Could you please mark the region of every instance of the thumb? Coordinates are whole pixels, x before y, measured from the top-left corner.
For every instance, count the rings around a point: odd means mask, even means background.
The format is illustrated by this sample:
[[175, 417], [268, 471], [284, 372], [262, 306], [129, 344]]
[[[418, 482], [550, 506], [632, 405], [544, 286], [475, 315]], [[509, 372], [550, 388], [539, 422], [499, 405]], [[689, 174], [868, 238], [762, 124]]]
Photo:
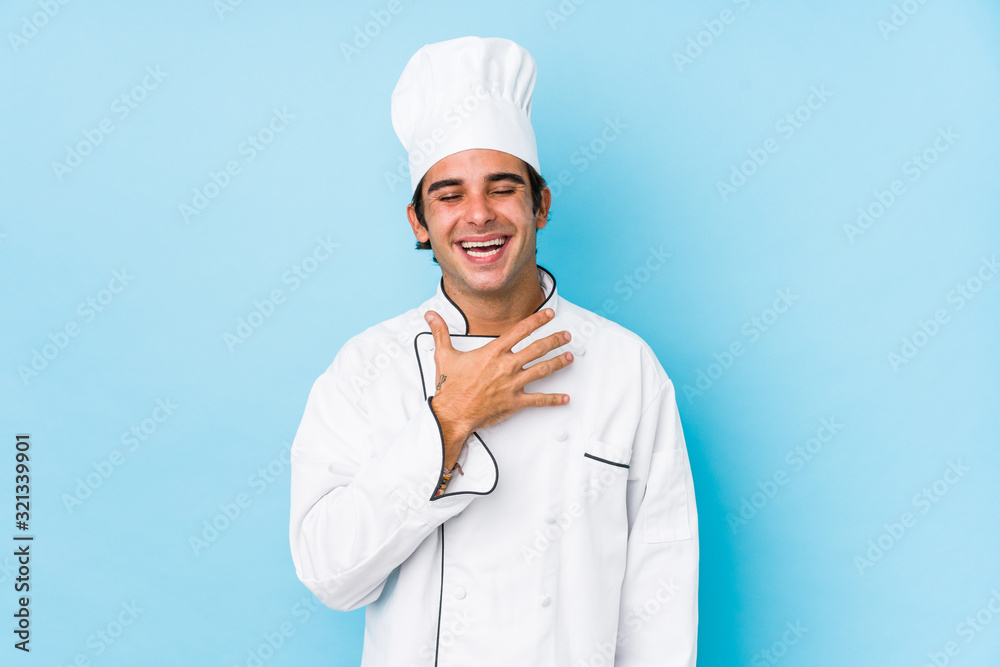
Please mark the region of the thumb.
[[446, 324], [439, 314], [432, 310], [428, 310], [424, 316], [430, 327], [437, 351], [443, 351], [451, 348], [450, 336]]

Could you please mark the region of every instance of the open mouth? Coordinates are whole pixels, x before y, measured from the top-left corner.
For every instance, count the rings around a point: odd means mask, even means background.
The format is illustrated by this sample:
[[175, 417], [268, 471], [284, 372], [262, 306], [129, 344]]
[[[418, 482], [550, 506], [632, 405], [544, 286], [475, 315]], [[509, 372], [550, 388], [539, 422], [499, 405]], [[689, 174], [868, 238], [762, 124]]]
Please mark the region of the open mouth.
[[468, 256], [478, 259], [488, 259], [498, 256], [504, 248], [509, 237], [504, 236], [484, 241], [475, 242], [473, 241], [464, 241], [459, 243], [462, 249]]

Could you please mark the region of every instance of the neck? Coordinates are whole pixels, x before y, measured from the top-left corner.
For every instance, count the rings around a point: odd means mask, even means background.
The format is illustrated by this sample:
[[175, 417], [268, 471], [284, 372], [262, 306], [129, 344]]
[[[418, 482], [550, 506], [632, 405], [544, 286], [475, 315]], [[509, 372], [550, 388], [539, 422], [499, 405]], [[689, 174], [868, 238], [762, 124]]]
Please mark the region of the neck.
[[443, 278], [445, 292], [464, 314], [469, 324], [468, 334], [473, 335], [499, 336], [516, 324], [533, 313], [543, 303], [545, 296], [538, 278], [537, 264], [532, 263], [515, 278], [509, 288], [499, 292], [464, 292], [444, 273]]

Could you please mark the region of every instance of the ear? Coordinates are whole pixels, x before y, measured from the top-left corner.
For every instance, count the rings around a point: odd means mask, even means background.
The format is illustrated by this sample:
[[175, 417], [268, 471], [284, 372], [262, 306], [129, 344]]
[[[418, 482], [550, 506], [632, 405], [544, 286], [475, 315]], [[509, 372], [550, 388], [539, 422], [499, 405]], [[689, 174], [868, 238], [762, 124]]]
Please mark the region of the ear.
[[547, 223], [548, 212], [551, 204], [551, 191], [547, 186], [542, 188], [541, 195], [541, 203], [535, 218], [536, 229], [541, 229], [545, 227]]
[[429, 233], [418, 220], [413, 205], [409, 204], [407, 207], [407, 217], [413, 232], [418, 241], [423, 242], [429, 242]]

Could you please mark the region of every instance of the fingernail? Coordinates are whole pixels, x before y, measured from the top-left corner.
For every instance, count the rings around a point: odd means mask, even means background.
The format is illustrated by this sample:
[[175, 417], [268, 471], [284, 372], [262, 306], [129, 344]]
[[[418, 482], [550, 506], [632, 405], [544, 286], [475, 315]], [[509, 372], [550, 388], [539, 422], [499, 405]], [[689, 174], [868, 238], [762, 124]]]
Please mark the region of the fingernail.
[[432, 313], [428, 312], [426, 312], [424, 316], [425, 321], [429, 323], [433, 321], [434, 317]]
[[563, 337], [563, 339], [567, 341], [571, 340], [571, 336], [569, 332], [564, 332]]
[[545, 311], [545, 312], [547, 316], [551, 317], [555, 314], [554, 313], [553, 309], [549, 308], [548, 307]]

